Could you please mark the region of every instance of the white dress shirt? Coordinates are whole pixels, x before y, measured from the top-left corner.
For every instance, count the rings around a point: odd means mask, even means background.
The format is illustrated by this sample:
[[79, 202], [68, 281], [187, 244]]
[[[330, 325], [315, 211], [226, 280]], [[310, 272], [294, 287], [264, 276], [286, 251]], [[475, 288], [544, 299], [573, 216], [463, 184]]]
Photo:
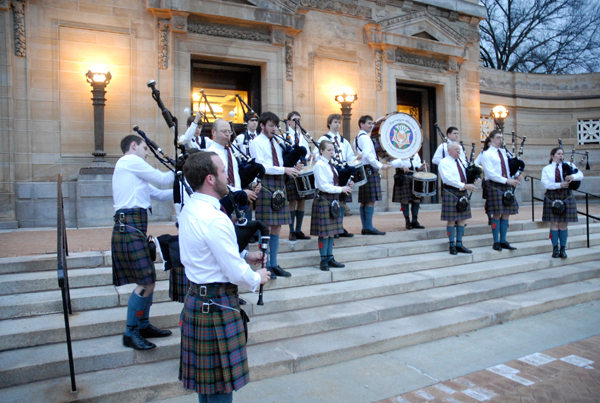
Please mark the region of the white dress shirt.
[[197, 284], [204, 284], [217, 282], [224, 283], [231, 283], [254, 292], [260, 284], [260, 275], [252, 270], [245, 260], [240, 257], [234, 226], [229, 217], [220, 210], [219, 200], [211, 196], [195, 192], [187, 201], [178, 219], [179, 233], [180, 259], [185, 268], [185, 272], [188, 279]]
[[[325, 158], [321, 158], [314, 166], [313, 171], [315, 178], [315, 185], [317, 189], [325, 193], [338, 194], [342, 193], [342, 186], [334, 186], [334, 178], [332, 167]], [[338, 174], [339, 178], [339, 173], [335, 167], [333, 168]]]
[[378, 170], [382, 168], [383, 164], [378, 160], [372, 140], [368, 133], [364, 130], [360, 130], [355, 140], [355, 149], [360, 152], [362, 152], [362, 157], [361, 161], [363, 166], [370, 165], [375, 169]]
[[503, 157], [506, 169], [507, 175], [510, 178], [510, 170], [508, 162], [508, 158], [506, 154], [505, 150], [490, 146], [488, 150], [483, 153], [483, 157], [481, 159], [482, 166], [484, 170], [485, 178], [492, 181], [505, 184], [509, 178], [504, 178], [502, 175], [502, 168], [500, 158], [498, 154], [499, 149]]
[[[235, 140], [236, 144], [236, 145], [246, 156], [250, 156], [250, 142], [252, 142], [254, 138], [258, 137], [258, 133], [254, 132], [249, 132], [238, 134]], [[248, 137], [248, 141], [246, 145], [245, 146], [244, 142], [247, 136]]]
[[[443, 159], [438, 166], [438, 172], [440, 176], [442, 183], [462, 190], [466, 183], [462, 182], [459, 171], [457, 165], [457, 159], [455, 159], [449, 155]], [[464, 166], [459, 161], [459, 165], [466, 179], [466, 171]]]
[[[436, 148], [436, 151], [432, 159], [432, 163], [438, 165], [439, 165], [442, 159], [449, 155], [448, 152], [448, 143], [444, 142]], [[459, 157], [464, 164], [466, 165], [467, 163], [466, 156], [464, 151], [461, 146], [460, 152], [460, 156]], [[450, 143], [454, 143], [461, 144], [457, 142], [452, 142]]]
[[[202, 150], [201, 146], [202, 136], [197, 137], [196, 139], [195, 134], [198, 124], [193, 121], [186, 131], [184, 135], [179, 137], [178, 141], [183, 144], [190, 148], [194, 148]], [[205, 141], [206, 149], [214, 142], [209, 137], [205, 137]]]
[[[542, 175], [541, 182], [545, 189], [550, 190], [555, 190], [561, 188], [561, 182], [555, 182], [555, 175], [556, 163], [552, 162], [552, 163], [546, 166], [542, 170]], [[581, 170], [579, 170], [578, 173], [572, 175], [574, 181], [578, 181], [582, 180], [584, 176]], [[562, 163], [559, 163], [558, 166], [561, 174], [561, 178], [564, 180]], [[573, 169], [575, 167], [573, 163], [567, 162]]]
[[[283, 175], [285, 172], [285, 168], [283, 165], [283, 157], [281, 148], [277, 143], [274, 147], [277, 155], [280, 167], [273, 166], [272, 150], [271, 145], [271, 140], [264, 134], [262, 133], [250, 142], [250, 151], [251, 155], [256, 161], [264, 166], [266, 175]], [[273, 141], [276, 143], [275, 138]]]
[[[225, 168], [225, 172], [228, 172], [229, 165], [228, 162], [228, 151], [221, 145], [213, 141], [206, 151], [215, 152], [222, 160], [224, 164]], [[234, 181], [234, 185], [230, 185], [237, 191], [241, 190], [241, 179], [240, 179], [238, 163], [236, 158], [234, 154], [232, 149], [231, 152], [233, 165]]]
[[112, 179], [112, 186], [114, 206], [115, 212], [121, 209], [138, 208], [147, 208], [151, 207], [151, 199], [162, 201], [173, 200], [173, 189], [160, 190], [149, 183], [152, 183], [160, 187], [171, 186], [174, 180], [174, 175], [172, 171], [164, 172], [154, 168], [141, 157], [133, 154], [122, 156], [116, 163]]
[[[342, 162], [346, 162], [350, 163], [357, 159], [352, 146], [349, 141], [345, 140], [340, 134], [334, 134], [331, 132], [319, 137], [318, 144], [323, 140], [331, 141], [334, 145], [336, 152], [336, 157], [342, 160]], [[314, 153], [316, 160], [320, 159], [318, 147], [315, 147], [315, 150], [313, 150], [313, 155]], [[335, 139], [337, 139], [340, 146], [339, 149], [336, 144]]]
[[406, 159], [402, 160], [404, 164], [404, 166], [407, 166], [410, 170], [411, 168], [411, 159], [412, 161], [412, 170], [414, 170], [422, 168], [423, 164], [421, 159], [418, 153], [409, 159]]

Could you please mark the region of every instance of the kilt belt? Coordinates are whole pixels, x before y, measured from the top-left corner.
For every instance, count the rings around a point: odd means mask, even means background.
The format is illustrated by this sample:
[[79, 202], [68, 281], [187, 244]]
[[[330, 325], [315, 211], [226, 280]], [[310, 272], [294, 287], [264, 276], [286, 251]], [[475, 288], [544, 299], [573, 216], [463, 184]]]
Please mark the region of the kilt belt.
[[188, 290], [188, 294], [192, 296], [196, 296], [198, 302], [202, 302], [202, 308], [201, 312], [204, 314], [212, 313], [216, 312], [220, 312], [227, 309], [239, 312], [239, 309], [215, 303], [208, 295], [216, 295], [216, 291], [222, 288], [224, 283], [198, 284], [191, 282]]

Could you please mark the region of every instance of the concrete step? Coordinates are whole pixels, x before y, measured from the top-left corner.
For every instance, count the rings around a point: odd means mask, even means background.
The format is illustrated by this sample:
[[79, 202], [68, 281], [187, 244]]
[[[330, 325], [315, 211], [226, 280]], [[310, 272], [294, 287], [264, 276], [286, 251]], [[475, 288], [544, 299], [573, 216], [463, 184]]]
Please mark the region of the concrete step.
[[[418, 315], [327, 332], [248, 347], [250, 374], [253, 381], [269, 377], [280, 376], [393, 350], [466, 332], [576, 304], [600, 299], [600, 279], [593, 279], [524, 293]], [[63, 377], [0, 389], [0, 402], [22, 402], [25, 395], [30, 401], [93, 402], [144, 402], [164, 399], [188, 393], [177, 379], [179, 359], [172, 359], [77, 374], [79, 391], [71, 394], [69, 377]]]
[[[352, 301], [341, 305], [332, 305], [252, 317], [248, 345], [255, 345], [268, 342], [278, 342], [296, 337], [421, 314], [427, 312], [507, 296], [562, 284], [595, 278], [600, 275], [600, 268], [596, 262], [585, 262], [484, 280], [376, 298]], [[78, 373], [177, 357], [179, 353], [179, 327], [173, 328], [174, 336], [168, 338], [154, 340], [160, 348], [152, 351], [142, 352], [123, 347], [121, 343], [123, 324], [116, 335], [76, 341], [73, 345], [76, 369]], [[0, 372], [0, 388], [35, 380], [40, 380], [68, 374], [67, 353], [65, 343], [1, 352], [0, 359], [4, 364]], [[444, 279], [448, 275], [441, 270], [432, 270], [427, 274], [432, 278]], [[528, 259], [529, 266], [534, 266], [542, 260], [541, 256]]]

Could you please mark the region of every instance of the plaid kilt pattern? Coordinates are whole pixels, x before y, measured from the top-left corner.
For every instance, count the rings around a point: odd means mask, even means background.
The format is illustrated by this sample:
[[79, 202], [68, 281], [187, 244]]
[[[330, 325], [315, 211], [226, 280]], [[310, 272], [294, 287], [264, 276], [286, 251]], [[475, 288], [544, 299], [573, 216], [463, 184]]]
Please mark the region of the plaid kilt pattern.
[[[135, 283], [139, 285], [147, 285], [156, 282], [156, 276], [154, 263], [151, 259], [146, 237], [147, 225], [147, 209], [137, 208], [132, 209], [124, 209], [118, 210], [115, 214], [115, 222], [112, 235], [111, 244], [113, 275], [113, 285], [119, 286], [131, 283]], [[123, 220], [120, 220], [120, 213], [124, 214]], [[124, 226], [119, 225], [119, 220]]]
[[301, 197], [298, 193], [296, 182], [293, 177], [285, 176], [286, 192], [286, 197], [288, 201], [295, 200], [305, 200], [314, 199], [316, 195], [312, 194], [307, 196]]
[[326, 238], [334, 236], [343, 232], [342, 222], [342, 218], [341, 216], [335, 219], [331, 217], [330, 210], [330, 202], [339, 198], [339, 194], [332, 194], [319, 192], [319, 197], [316, 198], [312, 206], [310, 231], [310, 235]]
[[183, 387], [204, 394], [228, 393], [241, 388], [249, 382], [249, 373], [243, 320], [240, 313], [236, 311], [222, 308], [222, 312], [202, 313], [202, 303], [211, 300], [218, 304], [231, 307], [239, 310], [237, 286], [229, 283], [214, 283], [209, 286], [207, 296], [199, 296], [199, 285], [190, 282], [190, 287], [186, 296], [182, 317], [181, 340], [181, 349], [179, 378], [183, 383]]
[[470, 203], [466, 211], [458, 212], [456, 207], [458, 200], [462, 197], [467, 195], [467, 191], [461, 191], [457, 189], [443, 187], [442, 188], [442, 200], [441, 221], [459, 221], [466, 220], [472, 218], [471, 212], [471, 208]]
[[512, 206], [505, 206], [502, 202], [502, 196], [505, 191], [510, 190], [514, 190], [511, 186], [489, 180], [487, 184], [486, 199], [485, 207], [488, 214], [507, 214], [511, 215], [518, 214], [518, 203], [515, 196], [515, 200]]
[[[424, 199], [417, 196], [412, 192], [413, 184], [413, 178], [412, 173], [410, 176], [404, 175], [401, 184], [399, 180], [395, 179], [394, 182], [392, 202], [404, 204], [413, 203], [419, 203]], [[398, 169], [396, 171], [398, 174]]]
[[178, 267], [175, 267], [170, 270], [169, 285], [169, 296], [172, 301], [183, 303], [185, 299], [186, 294], [189, 287], [189, 281], [185, 273], [185, 269], [182, 265]]
[[[276, 212], [271, 209], [271, 193], [269, 192], [263, 187], [259, 193], [256, 203], [255, 217], [257, 221], [262, 221], [266, 226], [284, 225], [288, 225], [290, 222], [289, 205], [286, 200], [285, 207], [281, 210]], [[272, 191], [281, 190], [285, 191], [284, 175], [265, 175], [262, 183]]]
[[[544, 200], [542, 221], [547, 222], [578, 222], [577, 207], [575, 198], [570, 190], [560, 189], [548, 190], [546, 191]], [[560, 216], [553, 214], [551, 206], [553, 201], [559, 199], [565, 201], [566, 213]]]
[[367, 175], [367, 183], [359, 187], [359, 192], [358, 199], [359, 203], [364, 204], [381, 200], [381, 177], [378, 170], [376, 170], [369, 165], [365, 166], [365, 171]]

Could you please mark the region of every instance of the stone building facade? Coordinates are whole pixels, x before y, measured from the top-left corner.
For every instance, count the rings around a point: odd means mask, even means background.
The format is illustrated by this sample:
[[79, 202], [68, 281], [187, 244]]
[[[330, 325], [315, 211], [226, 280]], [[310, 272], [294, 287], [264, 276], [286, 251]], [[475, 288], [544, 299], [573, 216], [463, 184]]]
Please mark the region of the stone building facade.
[[[349, 88], [359, 96], [352, 108], [352, 138], [358, 133], [357, 119], [364, 114], [380, 117], [403, 108], [414, 111], [423, 129], [422, 157], [428, 161], [440, 140], [433, 126], [459, 125], [465, 143], [480, 142], [481, 122], [493, 104], [504, 103], [511, 111], [510, 124], [531, 133], [531, 141], [543, 143], [562, 129], [566, 138], [573, 139], [572, 120], [562, 120], [574, 116], [600, 117], [597, 75], [585, 76], [585, 88], [575, 79], [557, 80], [553, 87], [542, 84], [526, 84], [532, 79], [479, 68], [478, 23], [486, 14], [476, 0], [201, 0], [119, 0], [0, 0], [0, 132], [3, 149], [0, 155], [0, 227], [54, 226], [56, 214], [56, 176], [63, 175], [67, 225], [88, 226], [111, 224], [112, 204], [109, 175], [81, 175], [81, 169], [91, 164], [94, 147], [94, 119], [90, 88], [83, 75], [95, 65], [102, 64], [113, 74], [106, 93], [104, 141], [107, 162], [113, 165], [120, 156], [119, 141], [137, 125], [168, 152], [172, 147], [173, 133], [165, 124], [145, 82], [155, 79], [166, 107], [179, 119], [179, 134], [185, 132], [185, 108], [193, 105], [196, 90], [209, 81], [219, 90], [218, 76], [210, 81], [208, 71], [222, 70], [230, 79], [222, 89], [235, 92], [244, 86], [251, 106], [258, 111], [272, 111], [282, 117], [294, 109], [301, 113], [303, 125], [316, 138], [327, 132], [326, 117], [341, 110], [333, 96]], [[167, 219], [173, 214], [170, 204], [157, 204], [152, 219]], [[396, 209], [388, 200], [389, 191], [379, 209]], [[542, 129], [551, 119], [551, 131]], [[151, 156], [149, 162], [161, 167]]]

